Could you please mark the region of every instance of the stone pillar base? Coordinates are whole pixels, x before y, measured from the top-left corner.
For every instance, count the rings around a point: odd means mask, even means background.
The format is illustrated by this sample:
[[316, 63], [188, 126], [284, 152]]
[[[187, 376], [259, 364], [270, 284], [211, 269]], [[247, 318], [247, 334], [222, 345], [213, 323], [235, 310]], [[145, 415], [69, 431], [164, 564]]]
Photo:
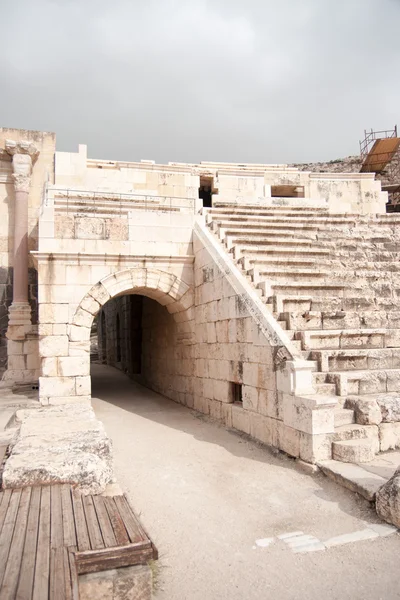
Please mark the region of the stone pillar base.
[[7, 352], [8, 356], [7, 369], [2, 377], [3, 381], [8, 381], [16, 383], [37, 383], [39, 375], [39, 364], [38, 341], [36, 326], [32, 326], [31, 321], [31, 306], [27, 303], [13, 303], [9, 309], [9, 323], [6, 335], [7, 339]]
[[[13, 302], [9, 308], [9, 327], [20, 326], [27, 326], [31, 327], [31, 308], [29, 303], [21, 302], [22, 303]], [[14, 339], [9, 336], [7, 331], [7, 339]]]

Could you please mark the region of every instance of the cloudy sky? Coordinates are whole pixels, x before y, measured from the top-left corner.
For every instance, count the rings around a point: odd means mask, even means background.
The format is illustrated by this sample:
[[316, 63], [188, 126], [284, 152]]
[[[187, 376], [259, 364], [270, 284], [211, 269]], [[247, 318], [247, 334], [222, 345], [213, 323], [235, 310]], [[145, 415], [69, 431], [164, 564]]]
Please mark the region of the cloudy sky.
[[86, 143], [91, 158], [195, 162], [202, 160], [245, 162], [291, 162], [327, 160], [358, 153], [358, 142], [365, 128], [387, 129], [400, 122], [400, 0], [0, 0], [1, 37], [0, 78], [0, 126], [55, 131], [58, 150], [76, 151], [78, 143]]

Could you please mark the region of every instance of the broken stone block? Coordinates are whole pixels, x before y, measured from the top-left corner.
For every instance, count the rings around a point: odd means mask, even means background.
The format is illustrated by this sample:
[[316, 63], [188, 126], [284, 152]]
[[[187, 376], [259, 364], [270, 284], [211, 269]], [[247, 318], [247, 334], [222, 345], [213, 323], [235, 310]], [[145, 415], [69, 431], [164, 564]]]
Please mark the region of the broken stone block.
[[376, 495], [376, 510], [379, 516], [387, 522], [392, 524], [400, 528], [400, 468], [398, 468], [393, 476], [379, 490]]
[[12, 445], [10, 457], [7, 459], [3, 473], [3, 488], [9, 488], [56, 483], [69, 483], [78, 486], [84, 494], [101, 494], [113, 477], [112, 454], [112, 446], [101, 422], [96, 419], [92, 408], [88, 405], [78, 403], [39, 409], [18, 411], [16, 420], [22, 424]]
[[351, 396], [347, 398], [346, 407], [354, 410], [356, 422], [357, 424], [366, 425], [379, 425], [382, 421], [382, 416], [380, 408], [376, 400], [372, 399], [364, 399], [356, 396], [352, 397]]
[[400, 448], [400, 423], [382, 423], [379, 427], [380, 451], [383, 452], [395, 449]]
[[393, 422], [400, 421], [400, 393], [389, 393], [389, 394], [376, 398], [382, 414], [382, 422]]

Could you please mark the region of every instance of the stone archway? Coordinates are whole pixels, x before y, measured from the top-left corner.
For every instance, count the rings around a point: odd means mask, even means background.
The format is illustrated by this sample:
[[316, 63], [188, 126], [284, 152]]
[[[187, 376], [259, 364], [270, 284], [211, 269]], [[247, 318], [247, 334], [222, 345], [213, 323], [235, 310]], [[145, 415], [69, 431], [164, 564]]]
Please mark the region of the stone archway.
[[46, 368], [42, 367], [39, 396], [42, 404], [55, 403], [64, 403], [80, 401], [90, 401], [91, 393], [90, 366], [90, 336], [92, 323], [95, 317], [106, 302], [113, 298], [129, 293], [141, 294], [155, 300], [164, 307], [178, 319], [177, 315], [184, 311], [193, 310], [194, 298], [193, 289], [176, 275], [160, 269], [150, 268], [134, 268], [120, 271], [106, 276], [91, 288], [82, 299], [75, 312], [68, 328], [68, 350], [61, 356], [56, 356], [51, 364], [51, 370], [47, 367], [49, 363], [47, 358]]

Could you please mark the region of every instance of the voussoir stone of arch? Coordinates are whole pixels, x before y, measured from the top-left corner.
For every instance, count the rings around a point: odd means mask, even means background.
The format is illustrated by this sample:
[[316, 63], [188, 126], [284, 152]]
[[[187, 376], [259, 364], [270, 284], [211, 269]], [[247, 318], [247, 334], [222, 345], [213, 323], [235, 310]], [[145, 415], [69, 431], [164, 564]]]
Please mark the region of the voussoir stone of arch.
[[73, 324], [75, 325], [87, 327], [91, 327], [93, 320], [93, 314], [83, 309], [80, 305], [77, 309], [74, 315], [73, 320]]
[[89, 295], [93, 298], [98, 302], [100, 306], [103, 306], [110, 298], [111, 297], [108, 291], [101, 282], [99, 282], [91, 288], [88, 295]]
[[157, 270], [150, 270], [150, 268], [147, 272], [146, 283], [146, 287], [152, 289], [159, 289], [159, 283], [161, 276], [162, 272]]
[[168, 295], [177, 278], [175, 275], [168, 273], [162, 273], [162, 274], [159, 281], [159, 289], [165, 293]]
[[137, 269], [132, 269], [132, 281], [135, 288], [140, 288], [140, 287], [144, 288], [146, 285], [147, 269], [143, 268], [135, 268]]
[[182, 280], [176, 279], [169, 292], [169, 295], [176, 300], [180, 299], [186, 292], [190, 289], [188, 285], [184, 282]]
[[98, 313], [101, 307], [99, 303], [92, 295], [88, 294], [83, 298], [83, 299], [80, 304], [80, 307], [94, 316]]

